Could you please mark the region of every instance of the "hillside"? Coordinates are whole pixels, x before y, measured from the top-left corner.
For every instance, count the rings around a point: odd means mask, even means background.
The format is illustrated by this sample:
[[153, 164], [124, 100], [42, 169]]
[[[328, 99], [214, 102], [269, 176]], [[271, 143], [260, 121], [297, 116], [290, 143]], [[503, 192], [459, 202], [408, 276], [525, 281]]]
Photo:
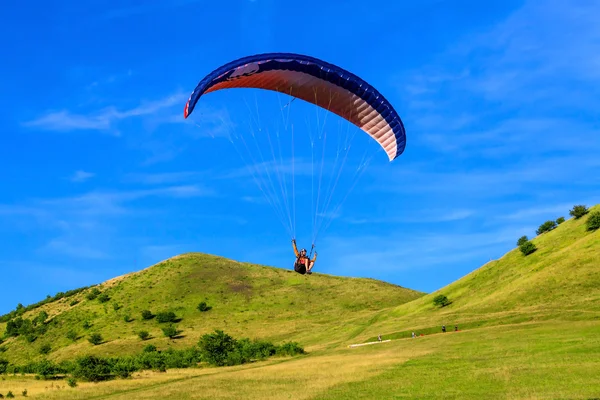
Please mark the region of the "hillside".
[[[525, 257], [517, 247], [499, 259], [490, 262], [455, 282], [437, 291], [383, 313], [379, 319], [361, 334], [360, 339], [367, 340], [382, 332], [386, 338], [409, 337], [413, 331], [420, 333], [440, 332], [441, 326], [445, 324], [448, 330], [453, 330], [456, 323], [460, 329], [545, 320], [564, 321], [587, 320], [600, 320], [600, 231], [587, 231], [585, 226], [586, 216], [577, 220], [572, 218], [559, 225], [554, 230], [542, 234], [532, 239], [538, 250]], [[447, 296], [451, 303], [443, 308], [433, 306], [433, 299], [440, 294]], [[600, 206], [590, 207], [590, 212], [600, 210]]]
[[[22, 336], [9, 339], [2, 345], [6, 350], [3, 357], [14, 363], [23, 363], [41, 359], [40, 347], [49, 343], [52, 348], [47, 358], [57, 361], [71, 358], [75, 355], [93, 353], [109, 355], [139, 352], [148, 343], [154, 344], [160, 349], [171, 347], [180, 348], [196, 344], [200, 336], [215, 329], [221, 329], [234, 336], [266, 339], [278, 342], [293, 340], [308, 348], [312, 345], [314, 349], [346, 340], [360, 333], [380, 311], [415, 299], [425, 294], [380, 281], [337, 277], [319, 274], [304, 277], [292, 271], [237, 262], [219, 257], [194, 253], [174, 257], [144, 270], [108, 281], [96, 287], [110, 299], [101, 303], [101, 297], [90, 300], [86, 297], [94, 288], [88, 289], [73, 296], [49, 303], [23, 314], [23, 318], [34, 319], [42, 310], [47, 313], [46, 331], [31, 343]], [[141, 317], [142, 310], [149, 310], [154, 314], [172, 310], [181, 321], [176, 323], [177, 328], [182, 330], [181, 337], [175, 340], [165, 338], [161, 329], [169, 324], [158, 322], [156, 318], [145, 320]], [[105, 342], [95, 347], [86, 340], [93, 333], [100, 333]], [[148, 331], [152, 338], [143, 342], [136, 334], [142, 330]], [[201, 313], [196, 307], [203, 301], [213, 308]], [[78, 338], [75, 342], [66, 336], [71, 329], [77, 333]], [[0, 331], [5, 332], [6, 324], [0, 324]], [[83, 328], [86, 320], [92, 327]], [[132, 319], [128, 322], [124, 321], [126, 316]]]

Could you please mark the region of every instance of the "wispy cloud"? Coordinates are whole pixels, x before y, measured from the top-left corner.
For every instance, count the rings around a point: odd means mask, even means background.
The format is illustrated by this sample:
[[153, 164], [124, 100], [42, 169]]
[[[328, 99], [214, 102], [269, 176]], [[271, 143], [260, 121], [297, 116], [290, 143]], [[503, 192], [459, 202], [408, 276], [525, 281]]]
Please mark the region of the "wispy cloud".
[[95, 174], [90, 172], [88, 172], [81, 170], [77, 170], [69, 179], [73, 182], [82, 182], [86, 181], [95, 176]]
[[48, 113], [34, 120], [26, 122], [23, 125], [27, 127], [45, 130], [66, 132], [70, 131], [85, 130], [101, 131], [117, 135], [120, 133], [114, 128], [114, 124], [120, 120], [154, 114], [160, 110], [181, 104], [185, 99], [185, 95], [181, 94], [175, 94], [159, 100], [146, 102], [134, 108], [122, 111], [117, 110], [115, 107], [111, 107], [85, 114], [77, 114], [67, 110]]

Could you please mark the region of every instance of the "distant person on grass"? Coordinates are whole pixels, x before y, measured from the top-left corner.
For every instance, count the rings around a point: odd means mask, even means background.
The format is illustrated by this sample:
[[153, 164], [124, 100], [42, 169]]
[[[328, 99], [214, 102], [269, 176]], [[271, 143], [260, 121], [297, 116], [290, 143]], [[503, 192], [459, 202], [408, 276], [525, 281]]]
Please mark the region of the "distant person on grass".
[[301, 249], [300, 252], [298, 251], [295, 239], [292, 239], [292, 243], [294, 252], [296, 257], [296, 260], [294, 266], [295, 271], [301, 274], [312, 274], [312, 269], [316, 260], [317, 256], [316, 250], [312, 260], [308, 257], [306, 249]]

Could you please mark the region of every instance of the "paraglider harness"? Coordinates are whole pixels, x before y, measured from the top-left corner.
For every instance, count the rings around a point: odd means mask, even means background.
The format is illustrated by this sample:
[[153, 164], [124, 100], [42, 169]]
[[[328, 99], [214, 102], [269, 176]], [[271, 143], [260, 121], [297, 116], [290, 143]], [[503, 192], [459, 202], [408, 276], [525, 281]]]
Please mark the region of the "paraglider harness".
[[308, 259], [310, 264], [310, 259], [311, 259], [314, 248], [314, 243], [311, 248], [311, 250], [310, 254], [303, 256], [298, 256], [296, 259], [294, 266], [294, 271], [301, 274], [306, 274], [307, 270], [306, 265], [304, 259]]

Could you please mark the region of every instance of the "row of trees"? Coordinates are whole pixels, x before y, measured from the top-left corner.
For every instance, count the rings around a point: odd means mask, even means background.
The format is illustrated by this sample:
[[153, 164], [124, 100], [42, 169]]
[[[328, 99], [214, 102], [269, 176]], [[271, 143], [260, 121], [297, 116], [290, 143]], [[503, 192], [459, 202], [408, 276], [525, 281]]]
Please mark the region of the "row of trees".
[[[586, 227], [589, 232], [600, 228], [600, 211], [595, 211], [590, 214], [590, 211], [586, 205], [575, 205], [568, 213], [577, 220], [589, 214], [589, 216], [586, 221]], [[565, 221], [565, 217], [560, 217], [556, 220], [548, 220], [541, 224], [536, 231], [536, 236], [553, 230]], [[517, 240], [517, 245], [522, 253], [526, 256], [536, 251], [537, 247], [529, 240], [527, 236], [522, 236]]]
[[10, 364], [5, 360], [0, 360], [0, 374], [7, 373], [28, 373], [37, 374], [40, 378], [47, 379], [60, 375], [70, 375], [69, 386], [75, 386], [75, 380], [96, 381], [111, 379], [116, 377], [127, 378], [134, 372], [142, 370], [152, 370], [164, 372], [169, 368], [186, 368], [195, 367], [202, 363], [217, 366], [226, 366], [237, 365], [268, 358], [274, 356], [292, 356], [305, 353], [304, 349], [296, 342], [287, 342], [281, 345], [276, 345], [271, 342], [244, 338], [238, 340], [220, 330], [216, 330], [212, 333], [203, 335], [196, 346], [187, 349], [179, 350], [170, 349], [165, 351], [160, 351], [153, 345], [146, 346], [142, 352], [134, 355], [114, 357], [103, 357], [90, 355], [77, 358], [73, 361], [64, 361], [57, 364], [47, 360], [20, 366]]

